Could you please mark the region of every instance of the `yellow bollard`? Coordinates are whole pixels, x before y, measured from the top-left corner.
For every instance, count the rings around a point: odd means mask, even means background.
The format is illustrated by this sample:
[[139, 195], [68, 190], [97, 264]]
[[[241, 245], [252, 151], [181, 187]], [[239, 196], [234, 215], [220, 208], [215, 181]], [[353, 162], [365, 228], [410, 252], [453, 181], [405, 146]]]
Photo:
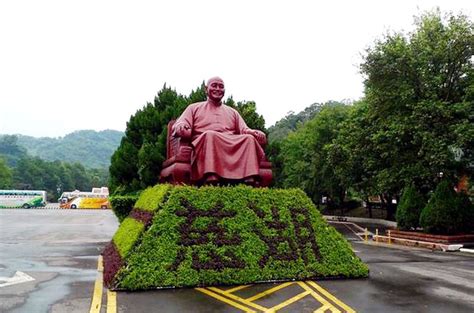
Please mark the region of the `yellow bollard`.
[[368, 240], [368, 230], [369, 229], [365, 228], [365, 242], [369, 241]]
[[388, 230], [388, 243], [390, 246], [391, 242], [391, 230]]
[[378, 235], [379, 235], [378, 228], [376, 228], [376, 242], [377, 244], [379, 240]]

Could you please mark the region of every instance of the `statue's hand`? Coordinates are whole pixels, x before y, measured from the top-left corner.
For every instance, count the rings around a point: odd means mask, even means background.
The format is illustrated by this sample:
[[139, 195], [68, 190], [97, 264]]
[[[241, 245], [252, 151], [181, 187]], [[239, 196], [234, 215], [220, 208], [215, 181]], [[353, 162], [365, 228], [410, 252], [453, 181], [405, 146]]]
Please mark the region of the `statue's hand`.
[[263, 145], [266, 144], [266, 136], [262, 131], [256, 130], [252, 130], [251, 133], [257, 140], [259, 143], [259, 144]]
[[189, 138], [191, 137], [191, 129], [188, 125], [184, 124], [179, 124], [181, 125], [177, 125], [174, 130], [174, 135], [178, 137]]

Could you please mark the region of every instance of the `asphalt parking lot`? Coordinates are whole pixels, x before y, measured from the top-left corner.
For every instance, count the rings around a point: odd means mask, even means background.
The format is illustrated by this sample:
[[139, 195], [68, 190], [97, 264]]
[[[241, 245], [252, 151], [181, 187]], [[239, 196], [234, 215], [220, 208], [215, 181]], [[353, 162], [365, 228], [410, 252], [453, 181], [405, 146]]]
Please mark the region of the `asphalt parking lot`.
[[[103, 247], [113, 235], [118, 225], [115, 217], [111, 211], [87, 210], [33, 209], [28, 210], [18, 209], [1, 209], [0, 214], [0, 312], [23, 312], [27, 313], [44, 312], [89, 312], [94, 283], [97, 276], [97, 259]], [[27, 281], [18, 280], [13, 284], [5, 286], [5, 279], [14, 279], [17, 272], [23, 273], [35, 280]]]
[[351, 243], [356, 254], [370, 266], [370, 277], [366, 279], [268, 283], [244, 286], [225, 286], [191, 289], [159, 290], [136, 292], [110, 292], [100, 287], [100, 252], [113, 235], [118, 225], [112, 211], [90, 210], [27, 210], [0, 210], [0, 312], [92, 312], [273, 312], [474, 312], [474, 256], [466, 253], [450, 253], [378, 244], [365, 244], [351, 228], [341, 224], [334, 225]]

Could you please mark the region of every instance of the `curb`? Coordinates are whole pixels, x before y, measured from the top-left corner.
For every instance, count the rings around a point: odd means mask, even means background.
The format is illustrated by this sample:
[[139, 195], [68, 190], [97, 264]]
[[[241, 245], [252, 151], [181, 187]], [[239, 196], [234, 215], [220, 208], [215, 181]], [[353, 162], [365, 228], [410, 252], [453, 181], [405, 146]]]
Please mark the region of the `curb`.
[[323, 215], [323, 216], [326, 220], [343, 222], [366, 223], [371, 223], [383, 225], [383, 226], [396, 228], [397, 227], [397, 223], [395, 222], [382, 219], [361, 218], [357, 217], [341, 216], [337, 216]]
[[[410, 247], [423, 248], [433, 250], [437, 250], [445, 252], [455, 252], [457, 251], [469, 253], [474, 253], [474, 249], [463, 248], [463, 244], [445, 244], [422, 241], [395, 237], [390, 236], [376, 235], [369, 231], [367, 231], [367, 236], [371, 236], [371, 241], [391, 245], [392, 243], [396, 245]], [[322, 216], [329, 222], [345, 224], [350, 224], [362, 231], [359, 233], [354, 233], [363, 241], [362, 237], [366, 234], [366, 230], [355, 223], [355, 222], [378, 223], [389, 227], [396, 226], [396, 222], [387, 221], [385, 220], [350, 217], [332, 216]]]

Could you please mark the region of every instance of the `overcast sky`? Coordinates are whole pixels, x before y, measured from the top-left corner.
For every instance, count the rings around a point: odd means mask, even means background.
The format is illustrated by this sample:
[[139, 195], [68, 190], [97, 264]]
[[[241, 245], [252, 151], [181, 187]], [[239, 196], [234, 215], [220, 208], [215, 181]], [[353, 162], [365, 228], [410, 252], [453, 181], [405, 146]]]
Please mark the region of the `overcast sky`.
[[268, 127], [291, 111], [298, 112], [313, 103], [346, 99], [356, 100], [363, 96], [363, 79], [358, 69], [364, 49], [389, 30], [408, 31], [413, 30], [413, 16], [437, 7], [444, 11], [462, 12], [472, 19], [474, 8], [474, 0], [428, 0], [292, 1], [241, 0], [237, 1], [171, 1], [31, 0], [3, 0], [0, 4], [0, 134], [19, 134], [56, 137], [81, 129], [107, 129], [124, 130], [131, 115], [152, 100], [165, 83], [185, 95], [212, 76], [221, 76], [226, 84], [226, 96], [232, 95], [236, 101], [256, 101], [258, 112], [264, 116]]

